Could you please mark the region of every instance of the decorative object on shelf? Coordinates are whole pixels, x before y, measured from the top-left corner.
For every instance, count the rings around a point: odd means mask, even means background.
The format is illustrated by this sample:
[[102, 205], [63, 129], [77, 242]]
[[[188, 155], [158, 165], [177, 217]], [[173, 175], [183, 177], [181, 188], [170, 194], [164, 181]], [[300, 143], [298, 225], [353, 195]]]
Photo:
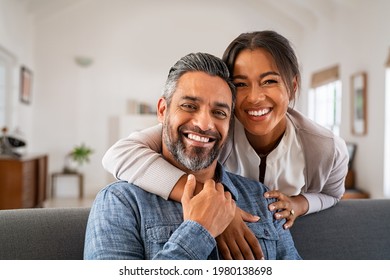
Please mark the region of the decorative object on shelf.
[[28, 67], [23, 66], [21, 67], [20, 78], [20, 99], [22, 103], [29, 104], [31, 103], [32, 87], [32, 71], [27, 68]]
[[367, 104], [366, 106], [367, 100], [367, 75], [364, 71], [356, 74], [352, 75], [351, 80], [352, 102], [352, 132], [356, 135], [365, 135], [367, 132]]
[[3, 127], [2, 130], [2, 134], [0, 138], [0, 155], [3, 156], [7, 156], [19, 158], [22, 155], [15, 150], [18, 148], [23, 147], [27, 144], [24, 141], [15, 137], [10, 136], [7, 134], [8, 130], [7, 127]]
[[83, 142], [81, 145], [77, 146], [74, 147], [70, 153], [66, 156], [65, 161], [64, 173], [77, 173], [78, 168], [82, 166], [84, 164], [89, 162], [91, 154], [93, 153], [93, 150], [85, 145]]

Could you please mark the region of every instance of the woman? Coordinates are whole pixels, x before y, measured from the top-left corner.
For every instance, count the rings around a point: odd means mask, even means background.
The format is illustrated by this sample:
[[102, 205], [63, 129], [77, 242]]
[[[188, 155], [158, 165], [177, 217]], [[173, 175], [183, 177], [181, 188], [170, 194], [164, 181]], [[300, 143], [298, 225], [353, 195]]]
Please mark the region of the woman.
[[[313, 122], [288, 106], [294, 104], [300, 84], [300, 73], [297, 58], [288, 40], [274, 31], [259, 31], [261, 32], [243, 33], [233, 40], [224, 53], [223, 58], [228, 67], [237, 90], [235, 114], [236, 118], [232, 139], [225, 147], [219, 161], [231, 172], [263, 182], [272, 191], [266, 192], [267, 197], [277, 198], [277, 202], [268, 205], [270, 210], [278, 210], [275, 219], [286, 219], [285, 228], [290, 228], [298, 216], [324, 210], [336, 204], [344, 193], [344, 182], [348, 166], [348, 152], [344, 141], [328, 130]], [[164, 197], [179, 200], [182, 192], [180, 186], [184, 185], [185, 175], [168, 164], [154, 151], [159, 151], [161, 146], [161, 127], [157, 126], [150, 129], [131, 134], [128, 138], [120, 140], [107, 151], [103, 159], [103, 166], [116, 177], [134, 183], [144, 189]]]

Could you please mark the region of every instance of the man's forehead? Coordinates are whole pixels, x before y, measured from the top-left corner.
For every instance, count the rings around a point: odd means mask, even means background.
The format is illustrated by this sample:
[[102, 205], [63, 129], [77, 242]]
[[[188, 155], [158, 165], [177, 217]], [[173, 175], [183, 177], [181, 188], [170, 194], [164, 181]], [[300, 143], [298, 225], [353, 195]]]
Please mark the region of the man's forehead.
[[194, 101], [198, 100], [200, 101], [208, 99], [218, 99], [222, 102], [231, 102], [232, 98], [232, 92], [227, 82], [218, 76], [213, 76], [208, 74], [204, 72], [196, 71], [198, 72], [189, 72], [182, 75], [178, 81], [176, 90], [174, 95], [178, 97], [183, 98], [183, 96], [190, 97], [194, 99]]

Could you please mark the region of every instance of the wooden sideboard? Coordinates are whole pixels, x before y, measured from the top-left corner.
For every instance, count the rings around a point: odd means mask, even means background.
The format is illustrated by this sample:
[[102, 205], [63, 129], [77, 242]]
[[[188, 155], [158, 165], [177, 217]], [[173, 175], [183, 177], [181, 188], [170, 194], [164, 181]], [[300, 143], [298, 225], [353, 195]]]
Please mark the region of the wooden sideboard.
[[46, 198], [47, 180], [47, 173], [48, 159], [47, 155], [25, 156], [20, 158], [0, 157], [0, 209], [8, 209], [27, 208], [42, 207]]

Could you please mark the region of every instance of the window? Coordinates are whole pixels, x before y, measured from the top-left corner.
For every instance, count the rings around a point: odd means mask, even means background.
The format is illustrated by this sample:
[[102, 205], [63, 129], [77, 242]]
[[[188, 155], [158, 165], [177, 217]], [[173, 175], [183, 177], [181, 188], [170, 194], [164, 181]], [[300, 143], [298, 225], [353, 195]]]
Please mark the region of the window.
[[386, 79], [385, 102], [385, 137], [384, 141], [385, 145], [384, 150], [384, 193], [386, 197], [390, 197], [390, 174], [388, 171], [390, 168], [390, 53], [389, 51], [389, 56], [386, 65]]
[[312, 78], [311, 89], [309, 90], [308, 103], [308, 116], [317, 123], [333, 131], [336, 135], [340, 135], [341, 111], [341, 82], [339, 79], [338, 70], [338, 66], [336, 66], [313, 74]]
[[12, 89], [13, 70], [15, 66], [15, 59], [13, 55], [12, 55], [0, 46], [0, 129], [6, 126], [10, 127], [11, 123], [13, 94]]

